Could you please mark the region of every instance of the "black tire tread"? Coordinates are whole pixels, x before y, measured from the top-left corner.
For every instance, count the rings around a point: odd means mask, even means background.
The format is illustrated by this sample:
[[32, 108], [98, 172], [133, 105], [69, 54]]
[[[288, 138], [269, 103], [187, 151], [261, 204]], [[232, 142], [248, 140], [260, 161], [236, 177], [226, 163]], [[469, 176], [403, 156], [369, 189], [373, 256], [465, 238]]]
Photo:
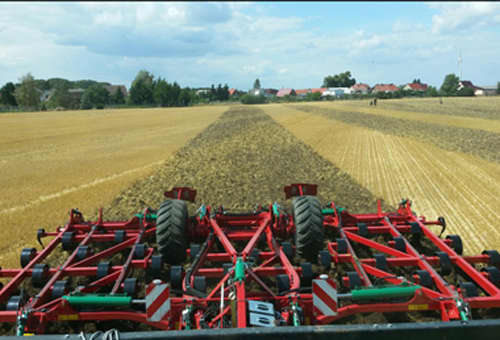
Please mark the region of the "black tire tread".
[[162, 255], [165, 262], [171, 264], [179, 264], [186, 260], [187, 241], [185, 231], [188, 216], [187, 205], [183, 200], [166, 200], [160, 207], [157, 214], [156, 227], [156, 239], [158, 246], [158, 252]]
[[298, 255], [312, 262], [316, 262], [320, 250], [323, 249], [324, 234], [323, 223], [323, 217], [320, 203], [317, 197], [304, 195], [297, 197], [293, 200], [293, 214], [296, 231], [295, 234], [295, 239], [296, 251]]

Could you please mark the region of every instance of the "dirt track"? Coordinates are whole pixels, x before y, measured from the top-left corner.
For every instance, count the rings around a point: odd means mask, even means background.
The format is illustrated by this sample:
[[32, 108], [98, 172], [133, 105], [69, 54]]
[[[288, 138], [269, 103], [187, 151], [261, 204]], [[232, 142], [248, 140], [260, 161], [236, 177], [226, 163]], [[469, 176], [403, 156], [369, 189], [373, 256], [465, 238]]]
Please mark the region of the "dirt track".
[[138, 182], [120, 194], [104, 212], [105, 218], [120, 219], [127, 218], [148, 206], [155, 208], [159, 206], [164, 199], [163, 192], [175, 186], [190, 186], [198, 191], [195, 205], [190, 206], [191, 212], [202, 203], [238, 210], [251, 210], [259, 203], [265, 205], [276, 201], [285, 206], [283, 187], [291, 183], [302, 182], [319, 184], [318, 195], [322, 203], [326, 204], [331, 201], [354, 212], [366, 212], [376, 210], [376, 199], [369, 191], [362, 187], [348, 175], [337, 168], [273, 120], [260, 109], [253, 107], [232, 107], [213, 123], [166, 161], [156, 174]]

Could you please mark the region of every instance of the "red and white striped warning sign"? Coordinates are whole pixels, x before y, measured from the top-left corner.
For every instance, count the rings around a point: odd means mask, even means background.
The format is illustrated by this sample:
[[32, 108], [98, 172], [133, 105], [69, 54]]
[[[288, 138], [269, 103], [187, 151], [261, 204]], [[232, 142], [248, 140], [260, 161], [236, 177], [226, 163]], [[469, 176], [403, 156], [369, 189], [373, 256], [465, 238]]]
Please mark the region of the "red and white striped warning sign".
[[155, 280], [147, 286], [145, 299], [146, 301], [146, 312], [148, 321], [156, 322], [161, 321], [170, 310], [171, 308], [171, 304], [169, 294], [170, 289], [166, 283], [164, 283], [160, 280]]
[[320, 314], [326, 316], [337, 316], [338, 300], [336, 286], [335, 282], [331, 279], [326, 279], [317, 279], [313, 280], [312, 290], [313, 296], [313, 306], [315, 314]]

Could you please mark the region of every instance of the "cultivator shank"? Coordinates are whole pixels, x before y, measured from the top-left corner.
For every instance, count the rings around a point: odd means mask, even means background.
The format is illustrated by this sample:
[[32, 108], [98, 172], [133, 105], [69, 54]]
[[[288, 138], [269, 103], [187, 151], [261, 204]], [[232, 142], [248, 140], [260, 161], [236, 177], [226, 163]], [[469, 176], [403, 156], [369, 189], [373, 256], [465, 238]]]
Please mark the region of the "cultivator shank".
[[[227, 212], [223, 207], [201, 206], [193, 216], [188, 214], [186, 201], [194, 202], [197, 191], [184, 187], [165, 192], [167, 199], [158, 210], [147, 209], [127, 221], [104, 221], [101, 212], [97, 221], [85, 221], [80, 211], [72, 210], [67, 224], [53, 232], [38, 231], [37, 237], [43, 249], [26, 248], [20, 254], [21, 269], [0, 269], [0, 277], [11, 278], [0, 290], [0, 322], [16, 324], [16, 334], [46, 332], [49, 326], [64, 322], [80, 325], [84, 323], [109, 320], [127, 320], [165, 330], [266, 327], [339, 324], [352, 321], [353, 315], [376, 313], [401, 321], [410, 321], [415, 312], [436, 320], [447, 321], [483, 318], [485, 313], [500, 306], [500, 254], [490, 249], [477, 256], [463, 256], [463, 243], [458, 235], [441, 236], [447, 227], [444, 218], [429, 221], [413, 212], [409, 200], [401, 202], [397, 211], [384, 213], [379, 205], [377, 212], [369, 214], [354, 214], [331, 203], [322, 206], [316, 197], [317, 185], [293, 184], [284, 188], [286, 199], [292, 198], [292, 211], [288, 212], [276, 203], [244, 213]], [[62, 264], [50, 267], [53, 253], [62, 249], [66, 254]], [[430, 226], [442, 226], [441, 235], [435, 235]], [[46, 238], [53, 238], [45, 247], [42, 241]]]

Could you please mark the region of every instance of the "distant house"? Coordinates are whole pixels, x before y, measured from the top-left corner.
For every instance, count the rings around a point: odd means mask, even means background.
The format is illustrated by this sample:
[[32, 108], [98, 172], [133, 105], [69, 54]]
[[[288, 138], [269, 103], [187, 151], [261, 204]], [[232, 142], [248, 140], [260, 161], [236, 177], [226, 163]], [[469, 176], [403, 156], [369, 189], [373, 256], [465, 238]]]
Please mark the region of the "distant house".
[[268, 88], [263, 90], [265, 91], [266, 95], [271, 96], [275, 96], [278, 92], [278, 90], [276, 90], [278, 89]]
[[127, 89], [125, 85], [106, 85], [104, 86], [111, 96], [116, 94], [116, 93], [119, 89], [123, 94], [123, 95], [125, 98], [128, 94]]
[[352, 93], [355, 93], [368, 94], [370, 90], [370, 86], [367, 84], [361, 83], [359, 83], [352, 86], [351, 85], [351, 89]]
[[297, 96], [299, 97], [303, 97], [307, 96], [308, 93], [311, 93], [311, 89], [298, 89], [296, 90], [295, 91]]
[[414, 91], [424, 92], [427, 90], [428, 86], [427, 84], [417, 83], [407, 83], [403, 88], [403, 90]]
[[463, 81], [459, 81], [458, 91], [465, 87], [466, 88], [470, 88], [475, 89], [479, 87], [474, 86], [472, 82], [467, 80], [461, 80]]
[[346, 87], [328, 87], [330, 88], [326, 88], [322, 93], [322, 97], [330, 96], [335, 97], [342, 97], [347, 94], [351, 94], [352, 92], [350, 88]]
[[232, 88], [228, 90], [229, 94], [229, 96], [232, 96], [236, 94], [237, 90], [234, 88]]
[[463, 80], [458, 82], [460, 83], [459, 84], [458, 89], [459, 91], [464, 88], [470, 88], [474, 90], [474, 94], [477, 95], [485, 95], [485, 92], [483, 88], [475, 86], [471, 81]]
[[483, 90], [483, 95], [489, 96], [490, 95], [496, 95], [497, 93], [497, 86], [481, 86], [480, 88], [484, 89]]
[[328, 88], [312, 88], [311, 91], [313, 93], [319, 93], [323, 94], [327, 89]]
[[271, 89], [267, 89], [261, 88], [259, 89], [253, 89], [249, 90], [248, 94], [256, 96], [264, 96], [267, 98], [269, 98], [273, 96], [277, 93], [277, 90]]
[[208, 88], [201, 88], [197, 90], [196, 89], [196, 94], [199, 95], [207, 94], [211, 92], [209, 91], [212, 89]]
[[295, 90], [290, 88], [285, 88], [287, 89], [281, 89], [277, 92], [276, 96], [279, 97], [284, 97], [288, 95], [289, 96], [296, 96], [296, 92]]
[[376, 84], [372, 90], [372, 93], [376, 93], [380, 92], [387, 93], [397, 92], [399, 89], [397, 86], [391, 83], [392, 84]]

